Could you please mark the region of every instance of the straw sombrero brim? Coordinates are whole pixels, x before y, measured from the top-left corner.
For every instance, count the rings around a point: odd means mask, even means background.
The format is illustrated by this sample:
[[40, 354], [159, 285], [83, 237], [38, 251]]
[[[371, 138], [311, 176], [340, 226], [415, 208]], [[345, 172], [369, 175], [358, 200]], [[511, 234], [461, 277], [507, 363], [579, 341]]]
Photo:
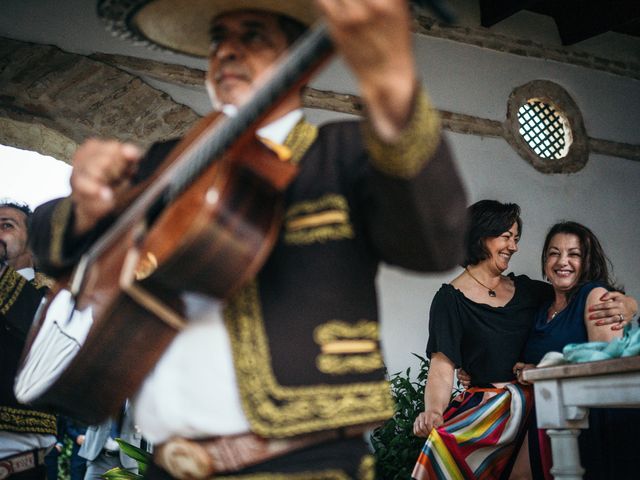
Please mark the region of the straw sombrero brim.
[[139, 44], [205, 58], [208, 54], [210, 41], [209, 32], [211, 20], [220, 14], [240, 10], [257, 10], [286, 15], [308, 26], [317, 19], [318, 15], [311, 0], [98, 0], [98, 16], [106, 23], [107, 29], [117, 36]]

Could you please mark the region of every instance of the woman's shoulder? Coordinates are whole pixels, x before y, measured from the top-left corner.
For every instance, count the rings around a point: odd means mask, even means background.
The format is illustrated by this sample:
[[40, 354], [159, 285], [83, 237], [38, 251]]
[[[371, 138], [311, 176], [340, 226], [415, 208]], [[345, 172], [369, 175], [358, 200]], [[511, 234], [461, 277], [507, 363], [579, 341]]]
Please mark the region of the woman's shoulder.
[[432, 302], [432, 306], [441, 306], [454, 304], [464, 298], [462, 294], [456, 287], [449, 283], [443, 283], [437, 291], [434, 296]]
[[541, 301], [553, 295], [553, 288], [549, 283], [538, 280], [532, 279], [526, 275], [516, 275], [513, 273], [509, 273], [508, 276], [514, 283], [517, 293], [531, 295], [537, 297]]
[[437, 298], [448, 298], [453, 296], [457, 296], [460, 292], [450, 283], [443, 283], [437, 291], [434, 296], [434, 300]]
[[590, 281], [582, 285], [578, 290], [576, 294], [576, 298], [582, 298], [586, 299], [594, 290], [598, 290], [600, 293], [604, 293], [603, 290], [609, 291], [613, 289], [604, 282], [600, 281]]

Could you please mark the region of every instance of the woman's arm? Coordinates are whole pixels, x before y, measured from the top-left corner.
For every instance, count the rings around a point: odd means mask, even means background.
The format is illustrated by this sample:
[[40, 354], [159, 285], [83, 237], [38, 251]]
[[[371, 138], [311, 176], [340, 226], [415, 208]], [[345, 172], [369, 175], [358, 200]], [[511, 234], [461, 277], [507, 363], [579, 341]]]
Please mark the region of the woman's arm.
[[587, 298], [586, 306], [584, 316], [584, 320], [587, 331], [589, 341], [600, 341], [609, 342], [612, 340], [621, 336], [621, 332], [620, 328], [615, 328], [617, 324], [610, 328], [602, 328], [602, 326], [607, 324], [599, 322], [595, 322], [591, 319], [592, 315], [591, 312], [594, 306], [602, 304], [602, 299], [605, 294], [609, 293], [605, 288], [600, 287], [592, 289]]
[[589, 323], [594, 323], [598, 326], [612, 324], [611, 330], [622, 330], [626, 324], [630, 323], [638, 311], [638, 304], [635, 299], [620, 292], [615, 291], [611, 292], [604, 289], [599, 290], [605, 292], [592, 304], [588, 304], [586, 309], [590, 314], [588, 318]]
[[427, 384], [425, 390], [425, 412], [423, 412], [415, 419], [413, 430], [415, 436], [422, 437], [427, 437], [433, 428], [439, 426], [443, 423], [443, 414], [450, 401], [453, 384], [453, 378], [455, 367], [452, 361], [445, 355], [439, 352], [432, 355]]

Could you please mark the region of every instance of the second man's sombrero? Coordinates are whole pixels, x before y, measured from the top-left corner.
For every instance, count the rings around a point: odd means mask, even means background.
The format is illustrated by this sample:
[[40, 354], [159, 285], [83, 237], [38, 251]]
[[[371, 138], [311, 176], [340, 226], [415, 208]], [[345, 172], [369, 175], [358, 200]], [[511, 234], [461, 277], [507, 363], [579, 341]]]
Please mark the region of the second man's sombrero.
[[98, 0], [98, 17], [106, 23], [108, 29], [117, 36], [136, 43], [204, 58], [208, 55], [210, 41], [209, 32], [211, 20], [221, 14], [239, 10], [260, 10], [286, 15], [308, 26], [316, 20], [318, 15], [311, 0]]

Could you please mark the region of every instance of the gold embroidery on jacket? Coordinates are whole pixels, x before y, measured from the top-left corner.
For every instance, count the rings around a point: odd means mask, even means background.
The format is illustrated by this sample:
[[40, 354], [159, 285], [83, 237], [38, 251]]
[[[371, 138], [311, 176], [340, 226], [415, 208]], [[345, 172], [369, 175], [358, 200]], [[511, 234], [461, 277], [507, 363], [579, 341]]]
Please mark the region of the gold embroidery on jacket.
[[375, 480], [375, 457], [372, 455], [366, 455], [362, 460], [358, 470], [358, 480]]
[[354, 324], [337, 320], [333, 320], [317, 327], [314, 332], [314, 340], [320, 347], [321, 353], [316, 360], [316, 365], [321, 372], [331, 374], [368, 373], [384, 367], [382, 356], [379, 351], [378, 341], [379, 337], [377, 322], [362, 320]]
[[27, 433], [36, 433], [56, 435], [56, 421], [55, 416], [43, 412], [2, 406], [0, 406], [0, 431], [4, 430], [9, 431]]
[[301, 245], [332, 240], [349, 239], [354, 237], [354, 232], [350, 220], [348, 203], [342, 195], [334, 194], [328, 194], [318, 199], [297, 203], [289, 207], [285, 215], [284, 231], [285, 229], [284, 239], [285, 243]]
[[228, 302], [224, 312], [225, 321], [230, 336], [238, 382], [244, 412], [247, 416], [253, 432], [268, 437], [286, 437], [321, 430], [385, 420], [393, 414], [394, 407], [387, 381], [364, 382], [338, 385], [283, 386], [278, 383], [271, 365], [271, 357], [259, 300], [257, 285], [255, 281], [245, 287]]
[[38, 289], [45, 288], [52, 288], [56, 282], [52, 278], [48, 276], [41, 272], [36, 272], [34, 278], [32, 282], [34, 286]]
[[297, 165], [302, 157], [317, 138], [318, 132], [318, 127], [307, 122], [302, 118], [291, 131], [285, 140], [284, 145], [288, 147], [292, 152], [292, 156], [290, 162]]
[[27, 281], [23, 276], [18, 273], [11, 267], [7, 267], [4, 273], [0, 279], [0, 314], [6, 315], [9, 311], [19, 296]]
[[363, 138], [372, 163], [379, 171], [388, 175], [403, 178], [414, 178], [434, 154], [440, 142], [441, 126], [439, 114], [433, 107], [425, 91], [421, 89], [417, 94], [415, 106], [410, 120], [398, 139], [391, 143], [386, 142], [377, 136], [370, 122], [363, 122]]

